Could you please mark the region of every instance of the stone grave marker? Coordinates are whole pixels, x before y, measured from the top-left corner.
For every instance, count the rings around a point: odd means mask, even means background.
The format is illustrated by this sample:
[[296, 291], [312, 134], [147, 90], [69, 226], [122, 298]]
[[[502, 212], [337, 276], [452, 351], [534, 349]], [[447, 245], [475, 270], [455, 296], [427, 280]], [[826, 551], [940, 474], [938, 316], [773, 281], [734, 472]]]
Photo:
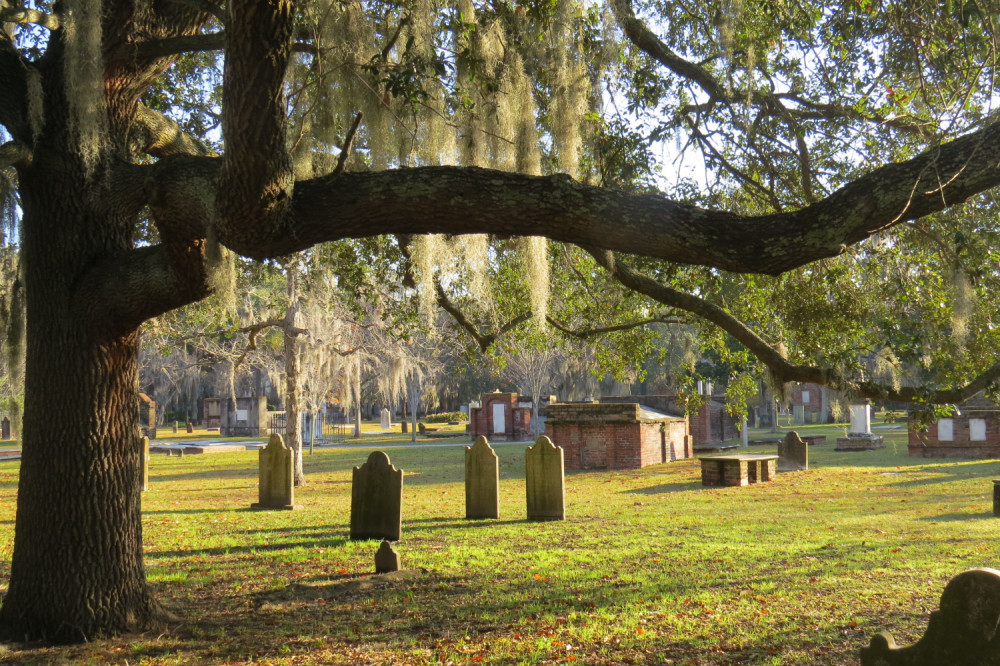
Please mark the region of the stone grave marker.
[[149, 439], [143, 436], [140, 440], [139, 452], [140, 454], [140, 477], [139, 479], [140, 491], [148, 491], [150, 451], [149, 448]]
[[193, 434], [194, 428], [193, 429], [193, 424], [191, 422], [187, 422], [186, 425], [186, 432], [189, 434]]
[[0, 423], [0, 436], [3, 440], [7, 440], [11, 439], [11, 425], [9, 417], [4, 417]]
[[267, 446], [259, 450], [259, 499], [257, 503], [252, 504], [250, 508], [259, 509], [293, 510], [301, 507], [294, 504], [293, 451], [285, 445], [280, 435], [272, 434]]
[[565, 509], [564, 456], [562, 447], [556, 447], [548, 437], [544, 436], [538, 438], [534, 446], [527, 448], [525, 458], [527, 512], [528, 520], [565, 520]]
[[778, 456], [777, 467], [778, 471], [796, 471], [808, 469], [808, 445], [799, 436], [797, 432], [791, 431], [786, 436], [778, 445]]
[[381, 418], [380, 427], [381, 429], [386, 430], [391, 428], [391, 414], [387, 408], [383, 408], [380, 414]]
[[172, 427], [172, 433], [177, 435], [178, 431], [178, 422], [175, 420]]
[[387, 573], [399, 571], [401, 567], [400, 558], [399, 554], [388, 540], [383, 540], [375, 555], [375, 563], [376, 573]]
[[861, 666], [943, 666], [947, 665], [986, 666], [1000, 664], [1000, 571], [987, 568], [967, 570], [954, 577], [946, 586], [942, 593], [938, 610], [931, 613], [926, 632], [918, 642], [906, 647], [898, 647], [890, 633], [883, 631], [873, 637], [868, 647], [861, 650]]
[[472, 447], [465, 447], [465, 479], [466, 519], [499, 519], [499, 468], [498, 457], [484, 436], [478, 436]]
[[403, 471], [392, 466], [387, 455], [381, 451], [373, 451], [362, 466], [354, 468], [353, 473], [351, 512], [350, 521], [350, 538], [354, 540], [381, 539], [395, 541], [400, 539], [401, 529], [401, 511], [403, 480]]

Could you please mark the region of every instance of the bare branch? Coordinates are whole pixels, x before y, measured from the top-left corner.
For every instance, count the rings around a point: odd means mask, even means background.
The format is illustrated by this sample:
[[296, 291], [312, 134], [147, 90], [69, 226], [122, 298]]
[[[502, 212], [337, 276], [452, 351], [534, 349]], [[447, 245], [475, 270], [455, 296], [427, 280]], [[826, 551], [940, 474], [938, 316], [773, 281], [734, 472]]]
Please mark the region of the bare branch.
[[350, 129], [345, 137], [341, 152], [338, 157], [338, 161], [333, 173], [338, 174], [343, 172], [353, 149], [353, 145], [356, 134], [363, 118], [363, 113], [357, 113]]

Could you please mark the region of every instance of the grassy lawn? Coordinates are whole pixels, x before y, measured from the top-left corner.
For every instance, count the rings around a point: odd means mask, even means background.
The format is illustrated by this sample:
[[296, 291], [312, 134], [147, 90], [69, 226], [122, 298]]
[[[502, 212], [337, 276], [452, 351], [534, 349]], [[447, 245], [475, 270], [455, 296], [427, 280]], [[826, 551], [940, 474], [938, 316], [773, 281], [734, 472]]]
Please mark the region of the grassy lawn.
[[[165, 632], [104, 640], [77, 647], [7, 646], [0, 659], [10, 663], [183, 664], [486, 663], [855, 664], [858, 651], [878, 629], [889, 628], [901, 645], [919, 638], [947, 580], [968, 567], [998, 566], [1000, 522], [992, 517], [992, 478], [1000, 476], [1000, 462], [908, 459], [903, 429], [895, 430], [883, 452], [834, 453], [832, 439], [845, 428], [804, 428], [811, 434], [829, 433], [831, 442], [810, 448], [812, 470], [781, 474], [773, 483], [737, 488], [702, 488], [697, 461], [681, 461], [628, 472], [568, 472], [566, 522], [526, 523], [522, 444], [496, 444], [501, 463], [501, 521], [464, 521], [463, 450], [456, 440], [433, 440], [437, 446], [412, 447], [402, 435], [364, 438], [365, 449], [352, 443], [320, 450], [305, 459], [309, 485], [296, 491], [300, 512], [254, 512], [247, 509], [256, 498], [256, 452], [153, 458], [144, 507], [146, 564], [157, 595], [180, 619]], [[365, 461], [371, 446], [384, 446], [394, 465], [405, 469], [403, 539], [396, 545], [408, 574], [382, 577], [372, 575], [376, 542], [348, 542], [351, 469]], [[0, 462], [0, 556], [5, 580], [9, 567], [18, 462]]]

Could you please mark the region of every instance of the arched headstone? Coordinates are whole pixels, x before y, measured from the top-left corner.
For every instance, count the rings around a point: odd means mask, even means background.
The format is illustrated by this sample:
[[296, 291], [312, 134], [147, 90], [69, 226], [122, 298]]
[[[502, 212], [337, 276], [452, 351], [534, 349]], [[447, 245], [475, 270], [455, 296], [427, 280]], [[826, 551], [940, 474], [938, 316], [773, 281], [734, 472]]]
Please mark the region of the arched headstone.
[[401, 529], [401, 512], [403, 477], [403, 471], [392, 466], [387, 455], [381, 451], [373, 451], [363, 465], [353, 469], [352, 496], [350, 526], [350, 536], [351, 540], [380, 539], [394, 541], [400, 539]]
[[542, 436], [536, 441], [535, 445], [527, 449], [525, 459], [527, 514], [528, 520], [565, 520], [565, 507], [564, 460], [563, 449], [554, 445], [548, 437]]
[[872, 638], [869, 647], [861, 649], [861, 666], [942, 666], [946, 665], [981, 666], [993, 666], [1000, 663], [1000, 571], [987, 568], [967, 570], [954, 577], [946, 586], [941, 596], [940, 609], [931, 613], [926, 632], [916, 644], [898, 648], [889, 632], [881, 632]]
[[473, 446], [465, 448], [465, 481], [466, 519], [499, 519], [499, 467], [497, 455], [489, 444], [484, 436], [476, 437]]
[[293, 451], [285, 445], [281, 436], [276, 434], [270, 436], [268, 445], [259, 451], [259, 499], [257, 503], [252, 504], [250, 508], [265, 509], [291, 510], [302, 507], [294, 505]]
[[808, 446], [799, 436], [797, 432], [791, 431], [786, 436], [778, 445], [778, 456], [777, 467], [778, 471], [795, 471], [808, 469]]

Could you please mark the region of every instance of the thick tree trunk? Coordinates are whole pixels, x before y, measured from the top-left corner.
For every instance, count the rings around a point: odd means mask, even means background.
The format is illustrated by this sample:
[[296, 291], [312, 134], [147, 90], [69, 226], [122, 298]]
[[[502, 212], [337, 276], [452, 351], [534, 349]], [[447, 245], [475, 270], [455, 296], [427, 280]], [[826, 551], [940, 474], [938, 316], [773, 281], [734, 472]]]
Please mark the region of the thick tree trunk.
[[82, 322], [78, 309], [85, 295], [79, 292], [78, 277], [90, 265], [129, 245], [128, 228], [112, 211], [94, 212], [102, 204], [84, 200], [85, 187], [52, 165], [43, 165], [22, 175], [22, 199], [25, 214], [23, 244], [27, 304], [26, 395], [23, 428], [23, 447], [10, 584], [0, 612], [0, 631], [8, 637], [70, 641], [148, 628], [161, 612], [146, 583], [143, 562], [139, 477], [139, 449], [137, 332], [133, 330], [114, 336], [100, 336], [101, 322]]

